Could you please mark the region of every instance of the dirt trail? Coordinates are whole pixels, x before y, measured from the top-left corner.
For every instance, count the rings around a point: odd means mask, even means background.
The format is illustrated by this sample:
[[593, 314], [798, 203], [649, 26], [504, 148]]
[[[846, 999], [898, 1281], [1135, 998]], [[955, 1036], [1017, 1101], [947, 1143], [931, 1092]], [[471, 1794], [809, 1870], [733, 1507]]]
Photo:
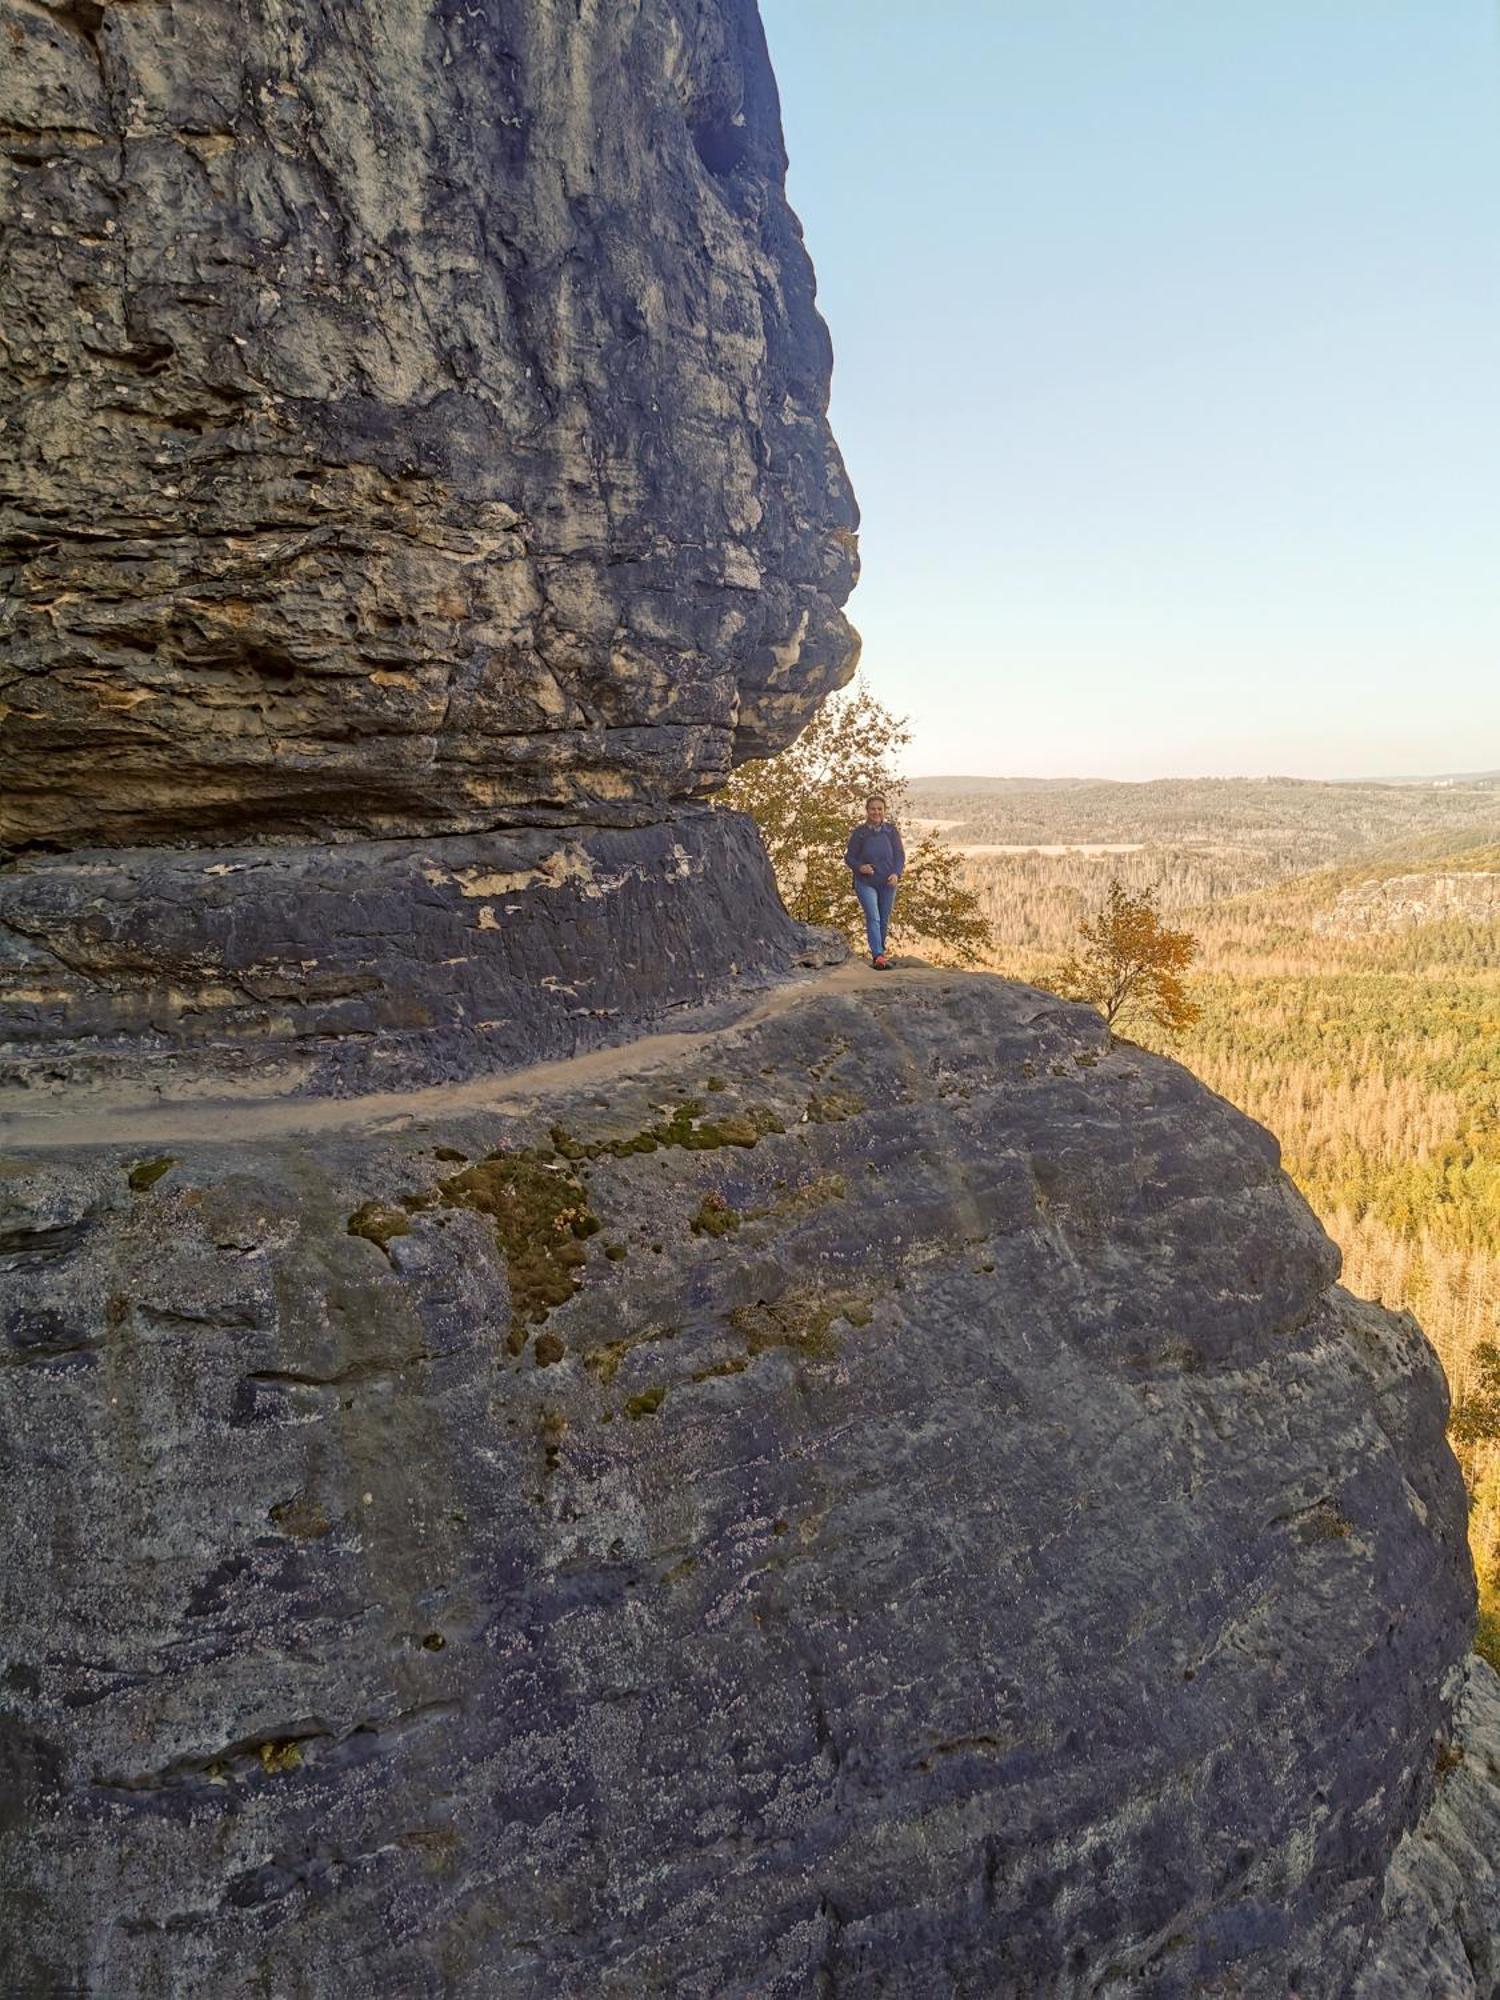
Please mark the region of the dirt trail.
[[[241, 1095], [197, 1100], [102, 1102], [96, 1097], [74, 1109], [61, 1100], [56, 1111], [0, 1118], [0, 1145], [20, 1150], [240, 1142], [275, 1136], [354, 1129], [394, 1131], [429, 1118], [484, 1111], [519, 1112], [545, 1097], [684, 1062], [708, 1046], [819, 997], [868, 989], [887, 976], [856, 960], [830, 970], [791, 980], [769, 991], [738, 1015], [718, 1015], [704, 1027], [650, 1034], [619, 1044], [502, 1073], [412, 1090], [391, 1090], [338, 1098]], [[928, 968], [911, 964], [897, 969], [897, 977], [921, 976]]]

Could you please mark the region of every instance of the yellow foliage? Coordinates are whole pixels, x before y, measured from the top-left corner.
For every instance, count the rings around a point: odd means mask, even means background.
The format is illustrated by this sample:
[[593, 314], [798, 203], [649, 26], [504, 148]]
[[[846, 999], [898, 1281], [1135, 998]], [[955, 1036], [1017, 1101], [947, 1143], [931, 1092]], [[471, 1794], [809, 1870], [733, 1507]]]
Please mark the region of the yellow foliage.
[[[742, 765], [720, 795], [720, 804], [750, 814], [762, 832], [785, 907], [797, 921], [839, 929], [858, 947], [863, 938], [863, 921], [842, 856], [852, 827], [864, 819], [867, 794], [878, 791], [886, 795], [889, 817], [899, 822], [906, 792], [897, 761], [910, 736], [908, 728], [859, 683], [827, 702], [797, 740], [779, 756]], [[930, 956], [949, 963], [974, 964], [993, 947], [992, 933], [972, 888], [963, 879], [961, 858], [931, 835], [907, 844], [907, 865], [895, 906], [892, 932], [918, 942]]]
[[259, 1745], [259, 1758], [263, 1770], [269, 1774], [281, 1774], [299, 1767], [303, 1760], [303, 1753], [297, 1741], [292, 1738], [280, 1741], [268, 1740]]
[[1055, 977], [1054, 987], [1061, 995], [1098, 1005], [1111, 1028], [1127, 1010], [1140, 1010], [1168, 1033], [1179, 1034], [1196, 1023], [1202, 1009], [1189, 997], [1181, 976], [1196, 954], [1198, 944], [1190, 932], [1167, 928], [1159, 918], [1154, 890], [1148, 888], [1131, 893], [1119, 879], [1111, 880], [1102, 910], [1079, 927], [1085, 948], [1068, 959]]

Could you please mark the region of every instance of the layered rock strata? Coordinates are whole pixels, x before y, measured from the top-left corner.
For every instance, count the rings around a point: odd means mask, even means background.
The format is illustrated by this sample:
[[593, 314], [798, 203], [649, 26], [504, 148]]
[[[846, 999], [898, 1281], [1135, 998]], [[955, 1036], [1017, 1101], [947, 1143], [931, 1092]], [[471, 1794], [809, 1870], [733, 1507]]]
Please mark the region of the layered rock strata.
[[0, 103], [6, 253], [0, 285], [0, 537], [6, 645], [0, 677], [0, 842], [76, 846], [468, 831], [539, 822], [632, 823], [721, 783], [732, 757], [779, 748], [849, 672], [853, 639], [839, 609], [853, 582], [855, 507], [825, 420], [831, 355], [799, 229], [786, 203], [778, 103], [753, 0], [483, 0], [335, 0], [312, 13], [267, 0], [4, 0]]
[[242, 1086], [321, 1093], [422, 1084], [561, 1055], [620, 1036], [672, 1010], [784, 976], [796, 964], [843, 956], [841, 940], [791, 923], [778, 899], [758, 832], [742, 816], [700, 807], [641, 828], [549, 830], [315, 848], [98, 850], [68, 857], [26, 859], [0, 878], [0, 1105], [62, 1109], [83, 1089], [114, 1098]]
[[0, 71], [0, 964], [4, 1081], [53, 1086], [113, 1070], [189, 1083], [253, 1057], [324, 1089], [389, 1065], [424, 1079], [574, 1049], [800, 954], [745, 826], [704, 813], [734, 760], [780, 748], [852, 669], [856, 642], [839, 609], [854, 580], [856, 510], [826, 419], [831, 356], [798, 226], [787, 205], [776, 90], [751, 0], [358, 2], [298, 13], [269, 0], [166, 0], [152, 7], [0, 0], [9, 57]]
[[630, 1995], [1342, 1995], [1377, 1935], [1390, 1860], [1438, 1784], [1472, 1611], [1463, 1488], [1443, 1441], [1443, 1382], [1416, 1326], [1336, 1289], [1337, 1256], [1279, 1170], [1274, 1142], [1174, 1066], [1108, 1039], [1093, 1014], [990, 978], [842, 972], [652, 1068], [652, 1043], [585, 1061], [571, 1091], [446, 1115], [430, 1094], [403, 1130], [361, 1130], [359, 1105], [309, 1105], [321, 1126], [240, 1145], [54, 1145], [3, 1154], [5, 1480], [16, 1544], [3, 1572], [8, 1767], [24, 1784], [4, 1850], [9, 1961], [39, 1988], [107, 1995]]

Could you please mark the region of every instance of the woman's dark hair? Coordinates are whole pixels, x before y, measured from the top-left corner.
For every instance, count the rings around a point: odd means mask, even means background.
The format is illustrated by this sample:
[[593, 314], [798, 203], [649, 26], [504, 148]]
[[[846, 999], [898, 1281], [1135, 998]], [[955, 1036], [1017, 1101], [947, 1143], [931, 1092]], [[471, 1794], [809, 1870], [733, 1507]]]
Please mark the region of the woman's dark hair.
[[866, 806], [877, 801], [884, 806], [888, 803], [886, 795], [880, 792], [872, 792], [866, 799]]

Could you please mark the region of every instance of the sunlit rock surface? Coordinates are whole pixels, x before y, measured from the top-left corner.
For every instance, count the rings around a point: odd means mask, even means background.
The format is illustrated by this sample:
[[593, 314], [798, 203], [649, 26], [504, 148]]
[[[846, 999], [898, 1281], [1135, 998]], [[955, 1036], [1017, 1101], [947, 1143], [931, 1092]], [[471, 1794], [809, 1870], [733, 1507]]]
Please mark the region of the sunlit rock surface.
[[326, 1122], [237, 1144], [180, 1143], [138, 1121], [141, 1139], [4, 1155], [6, 1470], [14, 1546], [4, 1574], [11, 1764], [30, 1787], [5, 1860], [14, 1951], [32, 1979], [109, 1996], [243, 1992], [556, 1995], [1342, 1994], [1379, 1923], [1387, 1863], [1436, 1783], [1472, 1610], [1463, 1489], [1445, 1444], [1442, 1378], [1417, 1327], [1335, 1288], [1336, 1255], [1279, 1170], [1274, 1142], [1173, 1065], [1107, 1040], [1095, 1015], [988, 977], [842, 972], [785, 993], [747, 1028], [589, 1058], [538, 1100], [438, 1103], [381, 1137], [353, 1103], [282, 1107]]
[[148, 7], [0, 0], [0, 193], [7, 230], [0, 305], [0, 863], [0, 1085], [45, 1091], [129, 1069], [179, 1087], [253, 1056], [320, 1089], [389, 1072], [416, 1080], [573, 1051], [745, 978], [781, 975], [807, 947], [780, 910], [749, 826], [704, 809], [734, 759], [780, 748], [854, 667], [855, 638], [839, 610], [856, 576], [855, 507], [826, 419], [831, 353], [785, 181], [776, 93], [755, 8], [745, 0], [334, 4], [310, 13], [260, 1], [172, 0]]

